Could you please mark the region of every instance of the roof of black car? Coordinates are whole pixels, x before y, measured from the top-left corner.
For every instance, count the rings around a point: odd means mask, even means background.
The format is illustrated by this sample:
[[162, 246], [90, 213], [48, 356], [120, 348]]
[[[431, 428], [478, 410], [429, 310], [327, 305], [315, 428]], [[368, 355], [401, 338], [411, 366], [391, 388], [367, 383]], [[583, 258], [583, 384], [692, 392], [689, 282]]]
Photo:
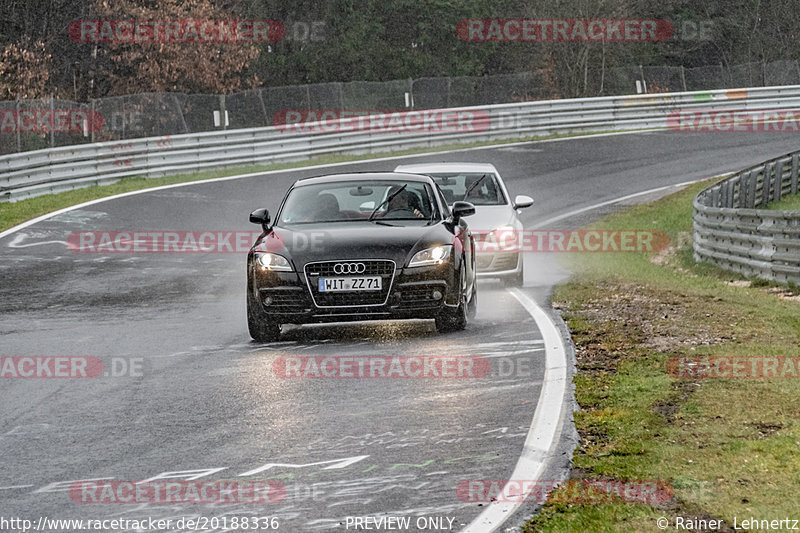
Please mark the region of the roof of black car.
[[294, 186], [340, 181], [353, 181], [364, 180], [387, 181], [411, 181], [432, 183], [432, 179], [428, 176], [417, 174], [398, 172], [365, 172], [361, 173], [350, 173], [334, 174], [298, 179]]

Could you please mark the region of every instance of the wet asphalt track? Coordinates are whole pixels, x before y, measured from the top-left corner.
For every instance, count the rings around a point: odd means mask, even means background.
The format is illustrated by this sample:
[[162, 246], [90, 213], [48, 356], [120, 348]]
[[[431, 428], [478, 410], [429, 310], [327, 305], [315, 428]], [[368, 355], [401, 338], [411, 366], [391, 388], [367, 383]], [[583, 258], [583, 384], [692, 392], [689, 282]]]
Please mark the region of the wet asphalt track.
[[[426, 321], [290, 327], [279, 343], [260, 345], [248, 340], [244, 310], [244, 256], [236, 254], [75, 254], [63, 242], [72, 230], [253, 230], [246, 215], [257, 206], [275, 210], [286, 188], [298, 177], [328, 172], [309, 170], [167, 189], [100, 203], [51, 218], [0, 239], [0, 356], [100, 356], [109, 365], [142, 364], [141, 375], [88, 379], [0, 379], [0, 455], [0, 506], [3, 516], [66, 518], [128, 518], [200, 516], [277, 516], [283, 531], [344, 531], [346, 516], [380, 515], [450, 517], [454, 531], [471, 522], [484, 507], [458, 499], [455, 486], [468, 479], [508, 479], [521, 452], [541, 388], [544, 348], [534, 320], [500, 284], [481, 283], [479, 316], [464, 333], [441, 335]], [[636, 192], [730, 171], [797, 149], [791, 134], [692, 134], [652, 133], [538, 143], [401, 159], [405, 162], [438, 161], [491, 161], [498, 167], [512, 193], [533, 195], [537, 202], [522, 217], [531, 227], [560, 214]], [[182, 505], [90, 505], [74, 503], [63, 489], [72, 480], [105, 478], [140, 481], [168, 472], [189, 472], [208, 480], [279, 480], [288, 489], [283, 501], [270, 504]], [[276, 357], [298, 355], [436, 355], [480, 356], [514, 362], [517, 372], [474, 379], [282, 379], [271, 367]], [[545, 307], [552, 283], [564, 275], [547, 256], [527, 255], [525, 292]], [[392, 170], [401, 160], [349, 164], [332, 170]], [[551, 463], [552, 476], [557, 476], [568, 458], [570, 438], [564, 438]], [[549, 229], [577, 227], [613, 207], [565, 220]], [[505, 524], [510, 527], [521, 520], [529, 505]]]

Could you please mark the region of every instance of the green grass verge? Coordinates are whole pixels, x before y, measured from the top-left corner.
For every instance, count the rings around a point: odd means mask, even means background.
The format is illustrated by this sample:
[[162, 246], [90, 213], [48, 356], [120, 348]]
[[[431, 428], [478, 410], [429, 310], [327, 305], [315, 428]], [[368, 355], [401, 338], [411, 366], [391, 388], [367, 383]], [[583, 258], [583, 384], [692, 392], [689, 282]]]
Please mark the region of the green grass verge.
[[773, 203], [768, 205], [768, 209], [783, 210], [800, 210], [800, 194], [795, 194], [784, 197], [778, 202]]
[[[471, 143], [457, 143], [432, 147], [425, 147], [401, 151], [375, 153], [359, 155], [333, 155], [314, 158], [302, 161], [269, 165], [242, 167], [156, 178], [130, 177], [110, 185], [96, 186], [53, 194], [40, 196], [12, 203], [0, 203], [0, 232], [28, 220], [63, 208], [89, 201], [122, 193], [159, 186], [250, 173], [353, 161], [353, 162], [391, 156], [400, 156], [442, 151], [475, 148], [513, 142], [530, 142], [572, 137], [579, 134], [555, 134], [546, 136], [533, 136], [521, 138]], [[595, 135], [612, 132], [599, 131], [580, 135]]]
[[751, 283], [736, 274], [693, 262], [691, 248], [692, 198], [709, 183], [702, 183], [660, 200], [607, 217], [595, 227], [606, 229], [650, 229], [667, 231], [671, 240], [670, 249], [656, 254], [626, 253], [573, 254], [565, 259], [576, 274], [569, 282], [557, 287], [552, 301], [564, 314], [577, 348], [576, 398], [582, 409], [574, 416], [581, 439], [574, 455], [573, 477], [583, 479], [662, 480], [675, 490], [667, 502], [646, 503], [568, 501], [560, 491], [524, 527], [523, 532], [606, 531], [662, 531], [655, 522], [660, 516], [669, 519], [669, 530], [675, 530], [676, 517], [719, 518], [730, 528], [735, 517], [765, 519], [800, 518], [800, 500], [795, 496], [800, 485], [800, 379], [675, 379], [666, 372], [667, 359], [674, 356], [800, 356], [800, 301], [787, 290], [769, 283]]

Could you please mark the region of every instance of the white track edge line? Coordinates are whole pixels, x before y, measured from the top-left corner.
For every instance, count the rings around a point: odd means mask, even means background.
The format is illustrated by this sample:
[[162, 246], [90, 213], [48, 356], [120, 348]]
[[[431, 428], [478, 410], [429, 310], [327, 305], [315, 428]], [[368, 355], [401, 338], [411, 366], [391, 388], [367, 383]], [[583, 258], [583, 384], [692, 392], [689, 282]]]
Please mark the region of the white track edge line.
[[[549, 315], [532, 299], [517, 288], [507, 290], [534, 319], [543, 337], [546, 351], [545, 360], [545, 367], [540, 395], [522, 452], [509, 480], [520, 481], [537, 480], [544, 470], [549, 459], [558, 443], [558, 428], [560, 424], [565, 403], [567, 380], [567, 363], [566, 350], [561, 333]], [[499, 500], [490, 503], [461, 533], [483, 533], [495, 531], [508, 519], [525, 500], [534, 487], [529, 482], [527, 493], [511, 493], [507, 483], [503, 488]]]
[[[551, 318], [538, 304], [519, 289], [507, 289], [511, 293], [534, 319], [543, 337], [545, 346], [545, 369], [539, 399], [523, 449], [510, 479], [516, 481], [535, 481], [542, 472], [553, 449], [557, 444], [557, 429], [560, 424], [566, 390], [566, 351], [560, 331]], [[518, 500], [506, 502], [499, 501], [493, 502], [464, 529], [461, 533], [480, 533], [496, 531], [519, 507], [533, 488], [530, 483], [530, 490], [524, 494], [509, 494], [509, 486], [504, 486], [501, 494], [510, 500]], [[723, 173], [713, 176], [656, 188], [628, 195], [575, 210], [546, 220], [537, 224], [538, 227], [585, 212], [633, 198], [672, 188], [678, 188], [730, 175], [732, 173]], [[535, 446], [543, 439], [537, 439], [535, 433], [540, 430], [544, 433], [548, 444], [546, 449]], [[548, 413], [542, 414], [542, 410], [552, 405], [558, 405], [558, 409], [551, 409]], [[558, 414], [553, 422], [553, 413]]]

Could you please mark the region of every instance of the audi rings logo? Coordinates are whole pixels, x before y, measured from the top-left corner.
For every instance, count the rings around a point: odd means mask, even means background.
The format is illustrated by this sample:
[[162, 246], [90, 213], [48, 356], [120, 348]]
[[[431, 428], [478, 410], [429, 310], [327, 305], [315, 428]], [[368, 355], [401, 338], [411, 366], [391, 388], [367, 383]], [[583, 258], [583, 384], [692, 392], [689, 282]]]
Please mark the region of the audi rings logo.
[[366, 269], [366, 265], [363, 263], [337, 263], [333, 268], [335, 274], [360, 274], [364, 273]]

